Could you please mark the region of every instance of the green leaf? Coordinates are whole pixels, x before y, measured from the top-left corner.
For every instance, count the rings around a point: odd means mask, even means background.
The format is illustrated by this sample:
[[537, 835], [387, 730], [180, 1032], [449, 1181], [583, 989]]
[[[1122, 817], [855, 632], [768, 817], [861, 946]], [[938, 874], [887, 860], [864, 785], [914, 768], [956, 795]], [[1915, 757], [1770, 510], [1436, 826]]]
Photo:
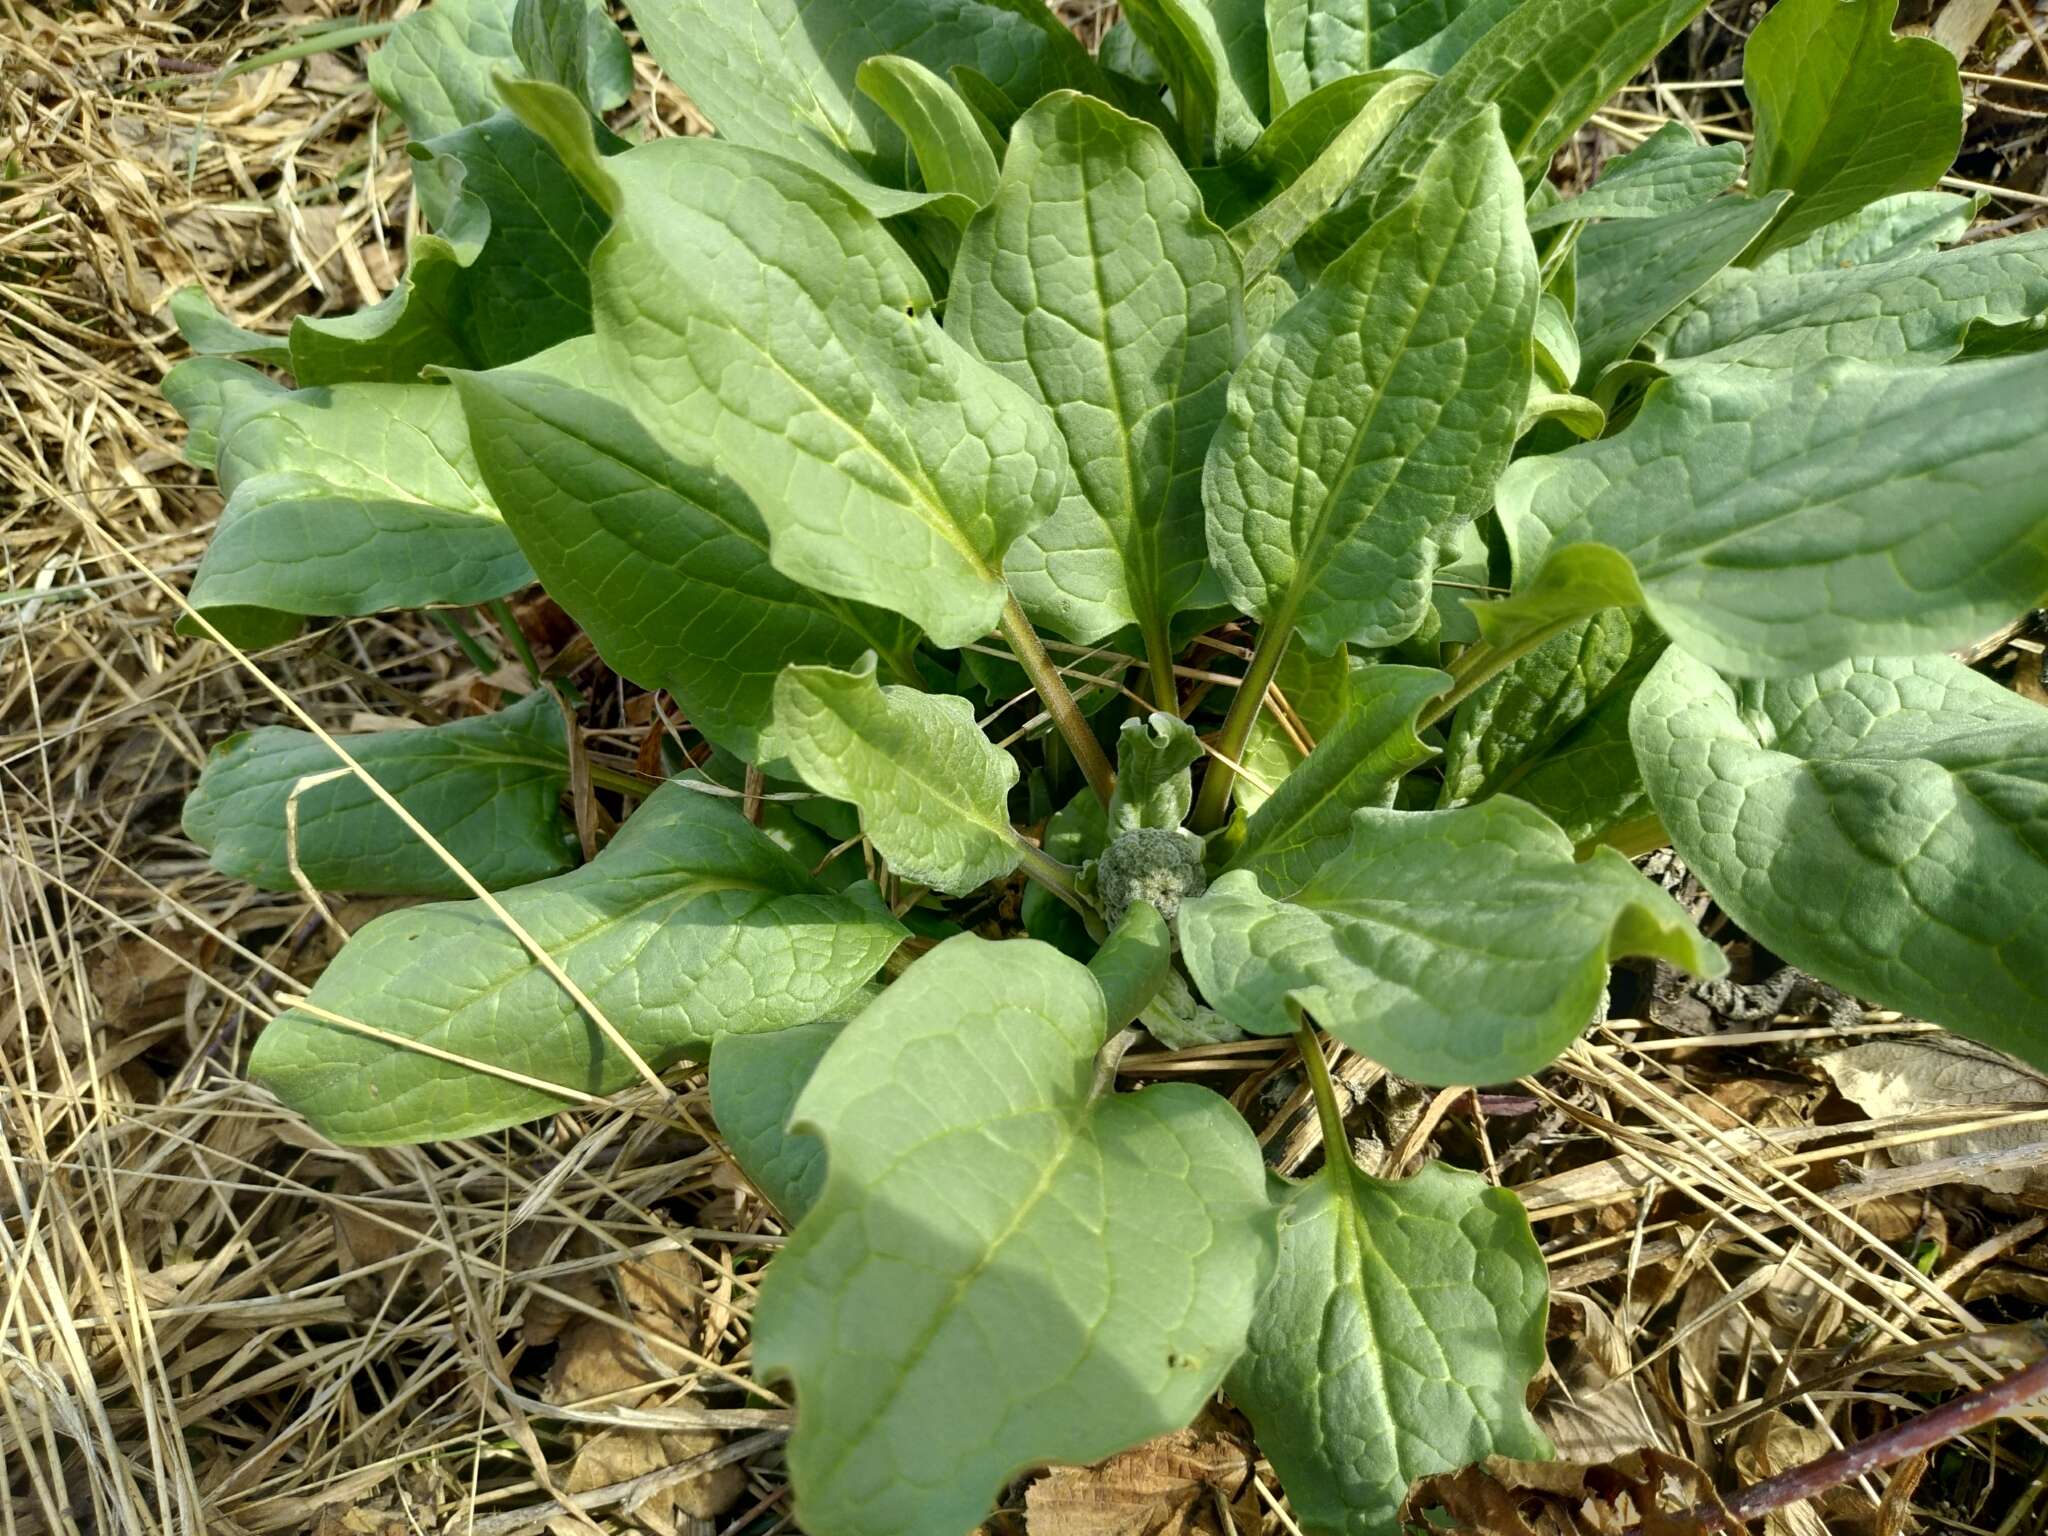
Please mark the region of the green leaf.
[[[1451, 62], [1417, 57], [1389, 59], [1390, 67], [1442, 68], [1441, 78], [1402, 121], [1367, 168], [1353, 197], [1315, 232], [1320, 258], [1330, 260], [1407, 196], [1440, 145], [1460, 132], [1470, 120], [1493, 106], [1525, 185], [1534, 186], [1547, 172], [1554, 153], [1584, 121], [1702, 9], [1705, 0], [1519, 0]], [[1468, 14], [1485, 20], [1494, 9], [1476, 7]]]
[[184, 453], [187, 461], [201, 468], [214, 468], [218, 454], [221, 423], [248, 400], [275, 400], [291, 394], [286, 388], [255, 369], [224, 356], [200, 356], [182, 360], [165, 375], [161, 386], [165, 397], [185, 421], [188, 432]]
[[[1552, 820], [1581, 849], [1628, 829], [1641, 829], [1656, 847], [1669, 840], [1655, 819], [1630, 738], [1630, 717], [1633, 701], [1647, 672], [1630, 669], [1542, 756], [1517, 776], [1511, 786], [1514, 796]], [[1622, 850], [1634, 856], [1647, 850], [1639, 846]]]
[[1239, 50], [1249, 79], [1240, 79], [1219, 27], [1213, 0], [1126, 0], [1121, 15], [1160, 66], [1171, 94], [1191, 161], [1218, 161], [1247, 149], [1261, 134], [1261, 107], [1248, 98], [1246, 88], [1254, 80], [1262, 93], [1267, 83], [1262, 52], [1256, 66]]
[[790, 162], [710, 138], [658, 140], [607, 162], [623, 193], [613, 232], [598, 252], [593, 281], [603, 356], [658, 443], [682, 459], [715, 462], [749, 494], [770, 528], [774, 566], [800, 584], [907, 615], [942, 645], [957, 646], [994, 630], [1008, 593], [999, 572], [1009, 545], [1052, 511], [1069, 470], [1050, 414], [1020, 388], [973, 358], [935, 323], [925, 280], [884, 227], [836, 186]]
[[[1804, 240], [1771, 252], [1747, 270], [1756, 275], [1821, 271], [1927, 253], [1960, 239], [1968, 230], [1984, 199], [1942, 192], [1906, 192], [1870, 204], [1858, 212], [1815, 231]], [[1746, 275], [1732, 272], [1725, 276], [1732, 281]]]
[[1544, 1067], [1584, 1030], [1601, 998], [1611, 962], [1628, 955], [1657, 956], [1701, 976], [1720, 975], [1726, 964], [1673, 899], [1610, 848], [1576, 863], [1571, 840], [1531, 808], [1505, 797], [1454, 810], [1409, 812], [1364, 808], [1353, 813], [1351, 843], [1285, 902], [1268, 895], [1250, 869], [1229, 871], [1179, 912], [1184, 957], [1206, 1000], [1233, 1022], [1255, 1035], [1291, 1034], [1303, 1009], [1326, 1031], [1397, 1074], [1436, 1085], [1504, 1082]]
[[1540, 297], [1533, 328], [1535, 360], [1539, 375], [1539, 389], [1546, 380], [1551, 389], [1560, 392], [1569, 391], [1582, 370], [1580, 349], [1571, 313], [1556, 295], [1546, 291]]
[[[1430, 77], [1415, 73], [1382, 73], [1350, 79], [1302, 102], [1263, 136], [1247, 158], [1252, 166], [1283, 185], [1281, 192], [1232, 227], [1231, 240], [1243, 252], [1247, 281], [1256, 281], [1272, 271], [1352, 186], [1360, 170], [1406, 112], [1430, 88]], [[1307, 159], [1301, 154], [1325, 121], [1320, 115], [1329, 97], [1348, 105], [1369, 87], [1352, 116]]]
[[[498, 900], [657, 1072], [704, 1051], [724, 1032], [771, 1032], [826, 1016], [856, 996], [904, 935], [879, 907], [826, 893], [729, 803], [674, 782], [655, 791], [593, 863], [571, 873], [508, 892]], [[354, 936], [312, 989], [309, 999], [323, 1011], [424, 1046], [595, 1096], [614, 1092], [637, 1079], [632, 1067], [533, 956], [479, 901], [413, 907], [375, 919]], [[480, 1134], [558, 1111], [576, 1100], [327, 1023], [303, 1011], [288, 1011], [266, 1026], [251, 1058], [249, 1073], [334, 1141], [385, 1144]]]
[[592, 111], [603, 112], [623, 104], [630, 95], [634, 84], [631, 50], [603, 6], [584, 0], [517, 0], [513, 13], [510, 39], [521, 66], [528, 77], [562, 86]]
[[505, 595], [531, 582], [532, 573], [483, 486], [455, 391], [424, 385], [347, 385], [250, 398], [221, 421], [217, 475], [227, 499], [218, 528], [193, 581], [190, 600], [233, 639], [248, 631], [242, 623], [218, 617], [241, 608], [297, 615], [359, 615], [436, 603], [470, 604]]
[[1525, 406], [1518, 435], [1524, 436], [1546, 421], [1559, 423], [1578, 439], [1587, 440], [1598, 438], [1605, 430], [1607, 419], [1605, 410], [1598, 401], [1577, 394], [1544, 391], [1532, 394]]
[[832, 180], [879, 216], [905, 212], [926, 202], [926, 196], [893, 190], [908, 185], [909, 149], [900, 130], [855, 84], [861, 62], [882, 55], [901, 55], [942, 76], [956, 67], [969, 68], [1020, 107], [1060, 87], [1088, 83], [1096, 72], [1083, 47], [1043, 6], [992, 0], [922, 0], [898, 5], [847, 0], [642, 0], [632, 11], [650, 54], [727, 141], [793, 159]]
[[1532, 373], [1532, 327], [1538, 288], [1535, 258], [1523, 225], [1521, 186], [1490, 113], [1473, 118], [1443, 148], [1408, 200], [1366, 234], [1252, 348], [1230, 384], [1227, 417], [1210, 451], [1205, 488], [1210, 554], [1233, 603], [1273, 627], [1291, 629], [1320, 654], [1344, 644], [1386, 645], [1412, 634], [1427, 612], [1439, 545], [1458, 525], [1484, 509], [1512, 447]]
[[1675, 122], [1667, 123], [1636, 149], [1611, 162], [1590, 189], [1531, 215], [1528, 225], [1534, 231], [1578, 221], [1666, 217], [1705, 204], [1734, 185], [1744, 170], [1744, 151], [1741, 143], [1700, 144], [1687, 126]]
[[1784, 370], [1836, 358], [1917, 366], [1949, 360], [1961, 350], [1973, 326], [2021, 324], [2048, 310], [2048, 230], [1941, 251], [1932, 250], [1845, 266], [1839, 264], [1801, 271], [1736, 274], [1704, 294], [1655, 338], [1650, 350], [1665, 371], [1673, 373], [1728, 366]]
[[1270, 62], [1270, 101], [1277, 114], [1334, 81], [1364, 73], [1371, 67], [1372, 39], [1368, 0], [1266, 0], [1266, 16]]
[[914, 677], [915, 632], [896, 615], [822, 595], [783, 576], [770, 562], [768, 530], [751, 501], [729, 479], [666, 454], [640, 425], [601, 365], [595, 338], [582, 338], [505, 369], [455, 375], [480, 473], [548, 593], [574, 617], [610, 666], [643, 687], [671, 690], [697, 732], [753, 762], [761, 759], [759, 736], [772, 719], [774, 680], [787, 661], [850, 667], [871, 649], [885, 652], [898, 676]]
[[182, 338], [195, 353], [207, 356], [241, 359], [271, 367], [290, 367], [289, 349], [284, 338], [251, 330], [229, 320], [214, 307], [203, 286], [195, 283], [176, 290], [169, 303], [170, 314]]
[[1086, 968], [1033, 941], [990, 942], [968, 934], [940, 944], [849, 1025], [798, 1101], [794, 1123], [824, 1139], [829, 1162], [824, 1194], [766, 1274], [754, 1328], [754, 1363], [765, 1379], [791, 1379], [804, 1408], [787, 1450], [799, 1522], [817, 1536], [956, 1536], [975, 1525], [1002, 1484], [1037, 1461], [1086, 1463], [1191, 1420], [1237, 1356], [1273, 1263], [1274, 1236], [1258, 1145], [1226, 1101], [1192, 1085], [1166, 1084], [1130, 1094], [1094, 1093], [1095, 1058], [1110, 1024], [1101, 990]]
[[994, 197], [998, 175], [997, 159], [968, 106], [950, 84], [912, 59], [885, 54], [862, 61], [856, 73], [857, 88], [885, 111], [910, 144], [924, 189], [945, 195], [932, 209], [962, 225]]
[[1156, 710], [1143, 719], [1125, 719], [1119, 728], [1116, 783], [1108, 810], [1108, 835], [1112, 837], [1135, 828], [1179, 828], [1192, 805], [1192, 765], [1201, 759], [1204, 750], [1193, 728], [1186, 721]]
[[431, 139], [485, 119], [500, 109], [492, 79], [494, 71], [518, 72], [520, 63], [513, 37], [514, 0], [438, 0], [402, 20], [368, 62], [369, 83], [381, 99], [400, 113], [415, 140]]
[[1200, 196], [1160, 132], [1090, 98], [1062, 91], [1038, 103], [1016, 124], [996, 197], [963, 238], [948, 297], [948, 332], [1052, 410], [1078, 486], [1059, 515], [1012, 545], [1006, 569], [1025, 608], [1086, 644], [1135, 619], [1163, 642], [1168, 621], [1192, 593], [1205, 559], [1199, 479], [1203, 457], [1221, 415], [1228, 378], [1244, 347], [1242, 284], [1231, 243], [1203, 214]]
[[1789, 245], [1889, 194], [1929, 187], [1948, 171], [1961, 145], [1963, 114], [1958, 61], [1941, 44], [1925, 37], [1894, 37], [1897, 0], [1779, 0], [1751, 34], [1744, 51], [1744, 86], [1754, 113], [1756, 133], [1751, 184], [1760, 193], [1784, 188], [1795, 196], [1766, 239], [1767, 250]]
[[1506, 668], [1461, 705], [1449, 727], [1444, 752], [1441, 804], [1449, 806], [1506, 791], [1614, 690], [1640, 678], [1663, 648], [1663, 637], [1639, 610], [1606, 609], [1573, 625]]
[[[1090, 788], [1084, 787], [1046, 821], [1041, 847], [1050, 857], [1077, 870], [1103, 852], [1109, 840], [1106, 807]], [[1090, 935], [1080, 914], [1036, 881], [1027, 884], [1022, 893], [1020, 916], [1029, 935], [1055, 945], [1067, 954], [1084, 960], [1095, 952], [1098, 940]]]
[[1388, 806], [1400, 778], [1432, 757], [1436, 749], [1421, 741], [1416, 724], [1417, 713], [1451, 685], [1447, 675], [1431, 669], [1382, 664], [1366, 668], [1352, 679], [1350, 711], [1339, 728], [1324, 739], [1250, 816], [1244, 842], [1235, 852], [1232, 867], [1256, 872], [1273, 889], [1288, 894], [1308, 883], [1318, 869], [1341, 852], [1351, 836], [1352, 812], [1363, 806]]
[[[1789, 374], [1738, 369], [1670, 380], [1654, 388], [1627, 432], [1517, 465], [1502, 479], [1497, 509], [1514, 553], [1518, 593], [1509, 604], [1484, 604], [1479, 615], [1515, 613], [1526, 579], [1544, 584], [1546, 563], [1597, 545], [1625, 556], [1651, 615], [1676, 643], [1715, 667], [1745, 676], [1790, 676], [1858, 654], [1908, 654], [1960, 646], [2048, 594], [2048, 489], [2039, 473], [2039, 403], [2048, 387], [2048, 355], [1906, 371], [1842, 362]], [[1626, 597], [1593, 591], [1588, 600], [1606, 607]]]
[[[1343, 647], [1326, 657], [1317, 657], [1305, 647], [1290, 647], [1283, 657], [1272, 682], [1313, 745], [1339, 726], [1351, 708], [1351, 681], [1355, 663]], [[1234, 795], [1237, 805], [1249, 816], [1268, 799], [1267, 791], [1281, 784], [1306, 757], [1293, 734], [1281, 722], [1271, 701], [1254, 721], [1239, 759], [1252, 775], [1240, 781]]]
[[1132, 902], [1115, 929], [1087, 965], [1103, 994], [1109, 1031], [1118, 1031], [1139, 1017], [1160, 993], [1172, 971], [1173, 941], [1167, 922], [1153, 905], [1141, 900]]
[[1636, 698], [1632, 734], [1649, 792], [1678, 850], [1734, 920], [1784, 959], [1871, 1002], [1928, 1019], [2040, 1065], [2048, 1065], [2048, 973], [2040, 963], [2048, 935], [2048, 711], [1946, 657], [1846, 661], [1813, 676], [1760, 684], [1726, 682], [1699, 661], [1674, 651], [1661, 661]]
[[1022, 856], [1009, 819], [1006, 797], [1019, 778], [1016, 761], [984, 736], [967, 699], [898, 686], [878, 687], [871, 655], [850, 672], [821, 666], [786, 666], [775, 684], [772, 748], [787, 755], [801, 778], [817, 791], [859, 806], [863, 832], [900, 876], [954, 894], [963, 894], [1015, 870]]
[[1788, 195], [1781, 192], [1759, 199], [1730, 195], [1675, 215], [1595, 224], [1586, 228], [1577, 245], [1577, 329], [1582, 355], [1579, 380], [1590, 387], [1608, 366], [1625, 359], [1652, 329], [1740, 255], [1769, 223]]
[[713, 1042], [708, 1066], [712, 1114], [730, 1152], [748, 1178], [781, 1215], [786, 1226], [795, 1227], [813, 1206], [826, 1178], [824, 1146], [815, 1136], [790, 1129], [790, 1113], [823, 1057], [847, 1026], [842, 1022], [821, 1022], [760, 1034], [725, 1033]]
[[[469, 888], [310, 732], [266, 726], [230, 737], [211, 752], [183, 808], [183, 830], [221, 872], [268, 890], [294, 890], [289, 851], [294, 846], [300, 870], [316, 890], [465, 897]], [[496, 890], [561, 873], [577, 863], [560, 804], [569, 773], [565, 725], [553, 693], [542, 688], [501, 712], [427, 727], [338, 736], [338, 744], [395, 797], [486, 888]], [[288, 837], [287, 803], [300, 780], [340, 774], [297, 794], [295, 844]]]
[[1233, 1401], [1249, 1416], [1303, 1529], [1346, 1536], [1399, 1536], [1398, 1512], [1413, 1481], [1495, 1456], [1548, 1460], [1550, 1448], [1523, 1405], [1528, 1384], [1542, 1368], [1549, 1278], [1520, 1202], [1470, 1173], [1431, 1163], [1407, 1181], [1387, 1182], [1347, 1169], [1283, 1189], [1279, 1268], [1255, 1318], [1248, 1348], [1226, 1384]]

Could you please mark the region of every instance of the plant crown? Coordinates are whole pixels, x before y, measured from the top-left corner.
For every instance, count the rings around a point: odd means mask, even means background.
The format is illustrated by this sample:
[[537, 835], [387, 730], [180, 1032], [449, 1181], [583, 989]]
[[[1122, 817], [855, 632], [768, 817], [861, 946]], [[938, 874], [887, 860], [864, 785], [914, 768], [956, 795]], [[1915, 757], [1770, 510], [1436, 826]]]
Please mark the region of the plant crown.
[[[1664, 126], [1569, 198], [1545, 180], [1555, 150], [1701, 8], [1701, 0], [1131, 0], [1094, 55], [1033, 0], [633, 0], [644, 46], [717, 133], [627, 144], [607, 124], [634, 84], [627, 44], [595, 0], [442, 0], [399, 24], [372, 59], [372, 83], [407, 126], [422, 232], [397, 290], [365, 312], [245, 331], [188, 291], [174, 312], [196, 355], [166, 381], [227, 504], [190, 594], [189, 629], [257, 649], [320, 619], [430, 606], [489, 662], [463, 615], [539, 582], [619, 675], [670, 697], [699, 750], [650, 779], [584, 748], [562, 678], [487, 717], [338, 739], [272, 726], [224, 742], [188, 802], [185, 825], [221, 868], [261, 885], [439, 897], [375, 919], [255, 1044], [251, 1074], [336, 1142], [390, 1143], [475, 1134], [582, 1107], [708, 1059], [714, 1112], [737, 1158], [794, 1227], [761, 1287], [753, 1364], [800, 1404], [788, 1458], [801, 1521], [819, 1536], [960, 1536], [1021, 1467], [1093, 1459], [1182, 1424], [1220, 1387], [1247, 1413], [1305, 1531], [1392, 1533], [1411, 1482], [1487, 1455], [1546, 1455], [1524, 1395], [1543, 1358], [1545, 1267], [1513, 1196], [1449, 1167], [1383, 1180], [1354, 1163], [1323, 1036], [1425, 1085], [1491, 1084], [1538, 1071], [1582, 1033], [1623, 956], [1716, 976], [1724, 958], [1630, 858], [1670, 843], [1733, 919], [1776, 954], [1843, 988], [2048, 1065], [2048, 719], [1951, 655], [2048, 594], [2048, 231], [1959, 244], [1977, 205], [1936, 187], [1960, 141], [1958, 72], [1940, 46], [1892, 34], [1895, 0], [1779, 0], [1747, 45], [1753, 149]], [[1117, 1092], [1114, 1061], [1134, 1024], [1172, 1048], [1251, 1035], [1294, 1037], [1325, 1134], [1322, 1173], [1280, 1180], [1230, 1102], [1181, 1080]], [[563, 809], [570, 781], [618, 794], [624, 824], [588, 859]]]

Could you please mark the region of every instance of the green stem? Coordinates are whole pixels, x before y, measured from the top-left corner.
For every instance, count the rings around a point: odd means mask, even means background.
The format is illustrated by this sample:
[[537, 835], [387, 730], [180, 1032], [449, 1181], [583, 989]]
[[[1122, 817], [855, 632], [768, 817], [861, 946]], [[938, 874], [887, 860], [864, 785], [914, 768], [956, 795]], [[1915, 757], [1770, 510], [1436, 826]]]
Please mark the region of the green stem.
[[593, 785], [644, 799], [659, 787], [659, 783], [633, 774], [605, 767], [595, 763], [586, 763], [588, 775]]
[[1451, 689], [1423, 709], [1417, 716], [1417, 730], [1425, 729], [1452, 715], [1461, 704], [1508, 667], [1584, 617], [1583, 613], [1560, 619], [1534, 630], [1517, 642], [1503, 647], [1495, 647], [1483, 641], [1468, 647], [1447, 670], [1454, 681]]
[[1316, 1030], [1303, 1018], [1297, 1025], [1296, 1042], [1315, 1102], [1325, 1145], [1325, 1168], [1333, 1182], [1346, 1192], [1350, 1189], [1355, 1168], [1350, 1154], [1348, 1137], [1343, 1124], [1343, 1115]]
[[489, 603], [489, 610], [511, 643], [518, 658], [529, 678], [537, 687], [543, 685], [543, 677], [534, 653], [520, 625], [506, 600], [498, 597]]
[[1044, 887], [1089, 922], [1091, 934], [1101, 926], [1101, 920], [1079, 891], [1075, 881], [1076, 872], [1019, 835], [1014, 841], [1022, 857], [1021, 866], [1026, 875]]
[[1293, 628], [1290, 615], [1284, 615], [1263, 627], [1245, 673], [1214, 745], [1216, 754], [1208, 763], [1190, 821], [1191, 829], [1200, 834], [1213, 832], [1224, 823], [1236, 774], [1230, 764], [1241, 760], [1247, 740], [1289, 644]]
[[442, 608], [428, 610], [435, 621], [452, 636], [467, 659], [487, 678], [502, 666], [502, 659], [492, 654], [476, 637], [471, 634], [453, 610]]
[[1107, 807], [1114, 787], [1114, 773], [1098, 741], [1028, 618], [1014, 597], [1005, 604], [999, 629], [1026, 673], [1100, 801]]
[[1150, 687], [1156, 708], [1176, 717], [1180, 715], [1180, 701], [1174, 671], [1174, 658], [1170, 639], [1162, 622], [1146, 625], [1144, 638], [1146, 647]]

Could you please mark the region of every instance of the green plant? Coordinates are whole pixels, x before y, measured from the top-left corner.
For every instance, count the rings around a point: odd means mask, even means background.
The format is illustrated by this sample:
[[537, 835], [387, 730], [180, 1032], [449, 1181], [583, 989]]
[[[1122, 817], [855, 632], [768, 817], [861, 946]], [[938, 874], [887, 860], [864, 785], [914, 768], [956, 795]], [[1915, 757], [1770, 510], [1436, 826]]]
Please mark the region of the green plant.
[[[372, 80], [409, 126], [424, 233], [398, 290], [370, 311], [257, 335], [181, 295], [177, 318], [198, 353], [166, 381], [228, 497], [187, 624], [246, 647], [288, 638], [304, 619], [418, 606], [490, 605], [538, 578], [621, 675], [672, 695], [713, 754], [658, 785], [573, 752], [572, 691], [551, 682], [494, 718], [337, 741], [274, 728], [232, 741], [207, 764], [187, 825], [223, 867], [262, 882], [466, 897], [378, 918], [257, 1042], [250, 1072], [332, 1138], [372, 1144], [481, 1133], [584, 1104], [708, 1057], [715, 1112], [736, 1154], [795, 1229], [764, 1279], [753, 1358], [801, 1404], [789, 1458], [803, 1523], [823, 1536], [965, 1531], [1020, 1466], [1093, 1458], [1182, 1423], [1221, 1385], [1249, 1415], [1306, 1530], [1391, 1532], [1411, 1481], [1489, 1454], [1544, 1455], [1523, 1394], [1542, 1361], [1545, 1270], [1513, 1197], [1445, 1167], [1392, 1183], [1355, 1168], [1319, 1032], [1427, 1084], [1488, 1084], [1541, 1069], [1587, 1026], [1617, 958], [1650, 957], [1711, 977], [1725, 962], [1629, 857], [1672, 842], [1732, 916], [1777, 953], [1842, 986], [2048, 1063], [2048, 721], [1946, 654], [2048, 594], [2048, 483], [2041, 474], [2048, 232], [1958, 245], [1975, 205], [1936, 190], [1960, 131], [1956, 69], [1937, 46], [1891, 35], [1892, 0], [1781, 0], [1748, 46], [1755, 154], [1664, 128], [1569, 199], [1544, 181], [1559, 144], [1700, 9], [1700, 0], [1133, 0], [1093, 57], [1034, 0], [640, 0], [644, 43], [721, 135], [626, 145], [602, 120], [632, 85], [626, 46], [593, 0], [440, 0], [390, 33]], [[1164, 1041], [1293, 1035], [1322, 1122], [1325, 1171], [1304, 1184], [1268, 1179], [1251, 1131], [1223, 1098], [1179, 1083], [1115, 1092], [1114, 1059], [1133, 1021]], [[572, 767], [638, 809], [587, 864], [561, 819]]]

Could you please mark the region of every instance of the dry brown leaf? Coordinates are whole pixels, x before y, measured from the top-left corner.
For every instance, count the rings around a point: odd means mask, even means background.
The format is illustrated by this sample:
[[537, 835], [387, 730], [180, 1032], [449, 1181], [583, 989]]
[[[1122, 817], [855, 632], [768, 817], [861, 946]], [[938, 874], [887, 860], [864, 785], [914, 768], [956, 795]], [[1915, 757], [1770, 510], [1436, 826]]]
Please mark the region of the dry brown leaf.
[[1716, 1497], [1709, 1477], [1686, 1459], [1647, 1448], [1596, 1463], [1577, 1461], [1523, 1462], [1493, 1456], [1477, 1467], [1422, 1481], [1411, 1491], [1402, 1518], [1444, 1530], [1427, 1515], [1440, 1510], [1455, 1522], [1449, 1529], [1477, 1536], [1621, 1536], [1624, 1531], [1639, 1531], [1641, 1536], [1697, 1536], [1698, 1526], [1688, 1512]]
[[[1747, 1429], [1730, 1459], [1744, 1485], [1754, 1484], [1823, 1456], [1835, 1447], [1829, 1437], [1818, 1428], [1796, 1423], [1782, 1412], [1772, 1412]], [[1765, 1516], [1767, 1536], [1829, 1536], [1829, 1526], [1814, 1503], [1809, 1501], [1789, 1506]]]
[[[2014, 1106], [2048, 1107], [2048, 1079], [2006, 1056], [1950, 1035], [1871, 1041], [1820, 1057], [1819, 1063], [1841, 1094], [1873, 1118], [1981, 1111], [1983, 1118], [1993, 1118], [1998, 1110]], [[1905, 1166], [1956, 1156], [2048, 1142], [2048, 1124], [2033, 1123], [1905, 1144], [1887, 1150], [1894, 1165]], [[1985, 1175], [1980, 1187], [1996, 1192], [2048, 1191], [2048, 1161], [2040, 1167]]]
[[[528, 1307], [529, 1324], [544, 1336], [559, 1329], [557, 1352], [542, 1394], [549, 1402], [605, 1408], [688, 1409], [702, 1406], [693, 1396], [658, 1385], [692, 1369], [687, 1354], [706, 1301], [698, 1267], [686, 1253], [670, 1250], [655, 1253], [617, 1266], [608, 1317], [603, 1320], [557, 1306]], [[574, 1434], [576, 1449], [564, 1485], [568, 1492], [583, 1492], [675, 1468], [718, 1449], [725, 1442], [718, 1432], [618, 1427]], [[745, 1490], [745, 1473], [735, 1465], [663, 1479], [627, 1511], [655, 1536], [686, 1536], [691, 1522], [708, 1521], [732, 1506]]]
[[1025, 1494], [1027, 1536], [1193, 1536], [1220, 1531], [1215, 1510], [1216, 1494], [1231, 1502], [1248, 1493], [1253, 1460], [1246, 1444], [1214, 1422], [1199, 1421], [1194, 1426], [1148, 1442], [1089, 1467], [1056, 1467], [1030, 1485]]

